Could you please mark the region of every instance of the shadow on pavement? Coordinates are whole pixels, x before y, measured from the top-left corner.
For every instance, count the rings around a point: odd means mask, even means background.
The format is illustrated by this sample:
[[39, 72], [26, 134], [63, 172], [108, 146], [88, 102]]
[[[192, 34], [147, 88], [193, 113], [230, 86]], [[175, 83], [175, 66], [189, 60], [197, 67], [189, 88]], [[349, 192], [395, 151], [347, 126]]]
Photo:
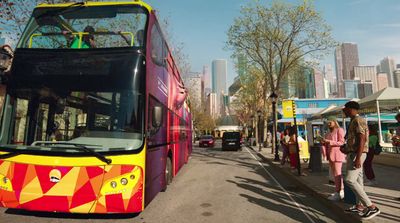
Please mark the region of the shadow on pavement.
[[[239, 196], [245, 198], [250, 202], [258, 205], [266, 209], [282, 213], [284, 215], [298, 222], [303, 222], [307, 221], [307, 217], [300, 211], [298, 207], [275, 183], [271, 181], [270, 177], [265, 173], [263, 169], [253, 158], [249, 158], [249, 154], [245, 153], [238, 153], [234, 152], [235, 157], [226, 155], [230, 153], [214, 149], [208, 149], [206, 150], [193, 150], [192, 156], [196, 156], [200, 158], [205, 157], [210, 158], [215, 160], [204, 160], [207, 162], [224, 165], [233, 165], [247, 168], [251, 172], [259, 175], [265, 179], [265, 181], [260, 181], [240, 176], [235, 176], [236, 180], [227, 180], [227, 182], [234, 184], [250, 192], [258, 194], [260, 197], [250, 196], [251, 193], [239, 194]], [[314, 205], [309, 216], [314, 222], [322, 222], [316, 214], [321, 215], [325, 215], [321, 208]], [[292, 184], [289, 186], [284, 186], [289, 193], [296, 192], [295, 197], [302, 199], [306, 198], [308, 195], [303, 195], [301, 189]], [[222, 163], [225, 161], [232, 162], [233, 164]], [[266, 190], [272, 188], [272, 192]], [[268, 163], [263, 165], [268, 166]]]

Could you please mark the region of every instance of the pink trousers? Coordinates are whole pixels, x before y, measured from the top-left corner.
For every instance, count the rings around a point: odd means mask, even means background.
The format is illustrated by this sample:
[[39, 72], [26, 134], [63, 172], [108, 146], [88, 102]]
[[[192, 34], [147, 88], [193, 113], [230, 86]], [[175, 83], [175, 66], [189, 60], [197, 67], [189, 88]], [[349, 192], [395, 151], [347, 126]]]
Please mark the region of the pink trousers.
[[335, 191], [337, 192], [339, 192], [344, 189], [343, 185], [342, 168], [342, 162], [335, 162], [329, 161], [330, 166], [334, 176], [335, 186]]

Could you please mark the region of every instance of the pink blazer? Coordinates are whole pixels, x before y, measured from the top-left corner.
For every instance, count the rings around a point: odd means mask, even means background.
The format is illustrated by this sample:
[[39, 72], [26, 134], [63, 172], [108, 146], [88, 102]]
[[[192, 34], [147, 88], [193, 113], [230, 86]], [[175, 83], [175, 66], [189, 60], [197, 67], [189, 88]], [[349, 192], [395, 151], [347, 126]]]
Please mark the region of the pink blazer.
[[327, 144], [325, 144], [327, 151], [327, 155], [329, 156], [329, 160], [333, 162], [343, 162], [345, 159], [345, 154], [343, 154], [340, 150], [340, 146], [342, 146], [345, 142], [344, 135], [345, 137], [344, 130], [341, 128], [335, 128], [332, 132], [328, 132], [325, 136], [325, 141], [326, 139]]

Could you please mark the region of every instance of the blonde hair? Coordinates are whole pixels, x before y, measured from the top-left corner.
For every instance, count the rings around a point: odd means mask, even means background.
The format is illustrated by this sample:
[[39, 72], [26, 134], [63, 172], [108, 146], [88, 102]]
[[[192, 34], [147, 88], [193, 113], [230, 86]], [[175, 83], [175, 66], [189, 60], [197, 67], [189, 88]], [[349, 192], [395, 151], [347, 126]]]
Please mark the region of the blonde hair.
[[328, 122], [334, 122], [334, 128], [340, 128], [340, 126], [338, 122], [336, 121], [338, 120], [331, 120]]

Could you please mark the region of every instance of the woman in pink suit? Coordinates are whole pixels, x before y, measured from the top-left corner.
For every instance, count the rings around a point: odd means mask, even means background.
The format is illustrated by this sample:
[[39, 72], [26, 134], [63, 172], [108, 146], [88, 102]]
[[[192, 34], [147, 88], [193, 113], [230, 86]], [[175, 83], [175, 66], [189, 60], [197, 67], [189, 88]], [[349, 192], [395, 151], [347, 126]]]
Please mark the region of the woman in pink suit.
[[345, 137], [344, 131], [339, 125], [337, 121], [336, 122], [336, 117], [329, 117], [328, 122], [329, 132], [325, 136], [325, 137], [321, 142], [325, 148], [327, 152], [327, 158], [329, 162], [331, 169], [334, 175], [335, 187], [335, 193], [331, 194], [327, 199], [332, 200], [338, 201], [337, 200], [343, 199], [344, 194], [343, 189], [342, 168], [342, 164], [345, 159], [345, 155], [340, 151], [340, 147], [345, 143], [344, 135]]

